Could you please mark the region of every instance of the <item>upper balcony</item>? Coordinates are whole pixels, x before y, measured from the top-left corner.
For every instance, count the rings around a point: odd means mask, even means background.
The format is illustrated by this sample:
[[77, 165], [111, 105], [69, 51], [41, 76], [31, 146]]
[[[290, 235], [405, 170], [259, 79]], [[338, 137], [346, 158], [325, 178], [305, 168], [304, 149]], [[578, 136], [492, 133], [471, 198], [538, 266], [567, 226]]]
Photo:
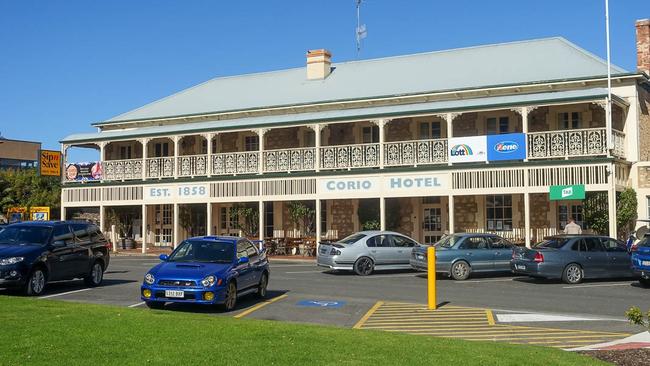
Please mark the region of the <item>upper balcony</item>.
[[331, 171], [369, 168], [388, 169], [393, 167], [461, 165], [465, 163], [450, 162], [450, 146], [472, 137], [519, 133], [525, 137], [525, 153], [520, 160], [528, 161], [606, 157], [625, 159], [625, 141], [623, 111], [617, 105], [613, 110], [612, 129], [608, 134], [603, 107], [593, 102], [567, 105], [532, 108], [528, 107], [479, 112], [452, 113], [368, 121], [319, 124], [230, 132], [217, 132], [178, 136], [171, 136], [99, 143], [104, 181], [148, 180], [256, 174]]

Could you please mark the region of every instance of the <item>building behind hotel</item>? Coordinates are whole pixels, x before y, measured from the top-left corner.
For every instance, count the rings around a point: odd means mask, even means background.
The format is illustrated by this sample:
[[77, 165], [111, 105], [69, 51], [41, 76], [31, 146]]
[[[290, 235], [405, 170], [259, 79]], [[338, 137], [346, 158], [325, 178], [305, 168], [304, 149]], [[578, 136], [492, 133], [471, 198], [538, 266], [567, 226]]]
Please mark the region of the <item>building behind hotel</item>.
[[[95, 125], [99, 132], [70, 135], [61, 141], [64, 155], [71, 148], [92, 148], [100, 151], [102, 177], [94, 180], [66, 182], [62, 194], [62, 218], [74, 210], [99, 210], [104, 230], [108, 230], [107, 212], [131, 211], [134, 236], [151, 246], [177, 243], [191, 234], [239, 234], [240, 224], [231, 207], [244, 204], [260, 212], [258, 238], [318, 235], [322, 239], [341, 238], [364, 227], [378, 227], [404, 233], [429, 244], [447, 232], [495, 232], [524, 243], [559, 232], [571, 216], [587, 229], [580, 192], [602, 192], [610, 218], [610, 235], [616, 236], [615, 194], [630, 186], [638, 192], [640, 218], [648, 217], [650, 194], [650, 20], [636, 22], [638, 69], [631, 71], [612, 66], [611, 121], [608, 117], [607, 63], [563, 38], [548, 38], [370, 60], [334, 63], [328, 50], [308, 51], [306, 67], [214, 79]], [[289, 206], [298, 200], [315, 211], [315, 222], [291, 222]], [[553, 189], [560, 191], [563, 199], [553, 200]], [[190, 211], [192, 225], [185, 224]]]

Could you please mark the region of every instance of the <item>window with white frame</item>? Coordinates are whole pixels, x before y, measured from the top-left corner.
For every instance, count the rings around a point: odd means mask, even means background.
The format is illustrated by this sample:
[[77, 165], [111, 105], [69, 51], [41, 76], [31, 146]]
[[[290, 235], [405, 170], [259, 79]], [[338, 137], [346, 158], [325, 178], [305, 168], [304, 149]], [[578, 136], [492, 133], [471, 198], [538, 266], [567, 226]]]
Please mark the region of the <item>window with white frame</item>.
[[487, 121], [487, 134], [490, 135], [504, 134], [509, 133], [510, 130], [509, 117], [505, 116], [506, 117], [495, 117], [487, 118], [486, 123]]
[[559, 228], [563, 231], [570, 218], [573, 218], [576, 224], [577, 224], [583, 228], [585, 228], [584, 224], [583, 211], [583, 204], [560, 204], [558, 207], [558, 212]]
[[512, 195], [488, 195], [486, 198], [486, 225], [488, 230], [499, 231], [505, 231], [512, 230]]
[[132, 157], [132, 148], [129, 144], [129, 146], [121, 146], [120, 149], [120, 159], [131, 159]]
[[169, 151], [169, 143], [167, 142], [160, 142], [154, 144], [154, 156], [157, 157], [161, 157], [170, 156]]
[[440, 121], [433, 121], [429, 122], [421, 122], [419, 125], [419, 139], [436, 139], [441, 138], [441, 125]]
[[375, 143], [379, 142], [379, 127], [375, 125], [372, 126], [362, 127], [362, 143]]
[[564, 112], [558, 114], [558, 124], [561, 129], [576, 129], [581, 128], [581, 112]]
[[257, 136], [246, 136], [245, 139], [245, 151], [255, 151], [259, 150], [259, 137]]

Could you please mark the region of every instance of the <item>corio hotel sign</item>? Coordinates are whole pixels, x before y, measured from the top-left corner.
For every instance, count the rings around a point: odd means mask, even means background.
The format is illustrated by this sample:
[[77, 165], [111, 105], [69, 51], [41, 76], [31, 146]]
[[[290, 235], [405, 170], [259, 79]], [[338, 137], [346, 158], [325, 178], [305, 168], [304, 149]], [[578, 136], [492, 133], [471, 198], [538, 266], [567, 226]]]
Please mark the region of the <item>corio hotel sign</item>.
[[399, 197], [412, 197], [437, 195], [442, 194], [449, 189], [448, 182], [448, 174], [442, 173], [432, 173], [428, 174], [388, 175], [377, 177], [361, 177], [357, 176], [328, 178], [319, 178], [317, 195], [320, 199], [351, 198]]

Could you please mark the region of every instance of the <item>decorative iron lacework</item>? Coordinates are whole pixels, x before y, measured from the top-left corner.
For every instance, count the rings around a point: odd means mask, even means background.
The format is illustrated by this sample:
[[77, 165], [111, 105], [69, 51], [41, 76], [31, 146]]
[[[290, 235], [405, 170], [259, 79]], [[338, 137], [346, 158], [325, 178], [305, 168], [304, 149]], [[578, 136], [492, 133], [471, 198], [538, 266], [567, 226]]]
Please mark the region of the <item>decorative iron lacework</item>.
[[295, 149], [288, 149], [265, 151], [264, 154], [264, 172], [280, 172], [315, 170], [315, 160], [316, 148], [297, 148]]
[[606, 130], [603, 128], [570, 130], [530, 133], [528, 136], [528, 157], [532, 159], [539, 158], [569, 157], [578, 156], [588, 156], [603, 155], [607, 154], [606, 139]]
[[343, 169], [367, 167], [375, 167], [379, 166], [380, 145], [377, 143], [369, 144], [345, 145], [321, 147], [321, 169]]
[[130, 159], [126, 160], [110, 160], [102, 162], [103, 174], [103, 179], [108, 180], [142, 179], [142, 159]]
[[233, 175], [242, 174], [259, 173], [259, 152], [236, 152], [234, 153], [219, 153], [212, 156], [212, 175]]
[[407, 141], [397, 142], [393, 142], [385, 143], [384, 160], [384, 165], [389, 166], [412, 165], [418, 165], [446, 163], [448, 159], [447, 144], [447, 139], [434, 139], [430, 140]]

